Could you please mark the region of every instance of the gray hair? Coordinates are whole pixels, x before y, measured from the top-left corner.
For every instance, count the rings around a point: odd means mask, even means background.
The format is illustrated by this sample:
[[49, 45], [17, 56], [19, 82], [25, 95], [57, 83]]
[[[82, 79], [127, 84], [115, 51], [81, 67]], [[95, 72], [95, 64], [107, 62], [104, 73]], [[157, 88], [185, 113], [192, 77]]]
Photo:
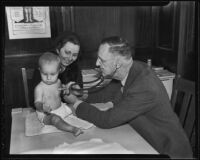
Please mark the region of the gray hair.
[[111, 53], [118, 54], [127, 58], [130, 58], [132, 55], [132, 50], [127, 40], [124, 39], [118, 36], [111, 36], [113, 37], [108, 37], [102, 40], [101, 43], [102, 44], [109, 44], [110, 46], [109, 50]]

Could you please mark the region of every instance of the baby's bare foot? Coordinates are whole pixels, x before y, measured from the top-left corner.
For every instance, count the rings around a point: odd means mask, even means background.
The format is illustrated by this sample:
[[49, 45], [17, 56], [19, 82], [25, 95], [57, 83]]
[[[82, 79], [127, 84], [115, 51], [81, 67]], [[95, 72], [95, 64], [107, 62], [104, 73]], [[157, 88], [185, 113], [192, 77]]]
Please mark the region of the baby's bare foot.
[[79, 128], [74, 128], [74, 133], [73, 131], [74, 136], [77, 136], [75, 137], [80, 136], [78, 135], [85, 133]]

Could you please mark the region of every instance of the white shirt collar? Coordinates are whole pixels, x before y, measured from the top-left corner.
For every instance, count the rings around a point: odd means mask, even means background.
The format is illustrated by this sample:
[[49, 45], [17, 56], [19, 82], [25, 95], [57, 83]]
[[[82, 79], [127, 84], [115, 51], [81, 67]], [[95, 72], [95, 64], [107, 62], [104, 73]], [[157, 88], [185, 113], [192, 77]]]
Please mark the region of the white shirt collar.
[[129, 72], [128, 72], [124, 79], [121, 81], [122, 86], [124, 87], [125, 84], [127, 79], [128, 75]]
[[122, 80], [121, 81], [122, 86], [124, 87], [129, 74], [130, 69], [133, 63], [133, 60], [130, 65], [127, 73], [124, 79]]

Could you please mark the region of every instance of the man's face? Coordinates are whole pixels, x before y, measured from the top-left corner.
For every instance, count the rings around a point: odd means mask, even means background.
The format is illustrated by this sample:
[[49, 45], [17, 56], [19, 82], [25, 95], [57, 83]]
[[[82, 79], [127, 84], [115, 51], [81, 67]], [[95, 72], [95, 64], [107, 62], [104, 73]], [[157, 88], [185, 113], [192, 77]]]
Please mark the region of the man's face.
[[102, 72], [102, 75], [105, 77], [113, 77], [114, 74], [116, 70], [116, 56], [115, 56], [111, 53], [109, 51], [109, 46], [110, 48], [109, 44], [104, 44], [100, 45], [98, 52], [98, 58], [96, 62], [96, 65], [99, 66]]
[[51, 63], [46, 63], [42, 65], [40, 69], [41, 77], [42, 81], [46, 84], [50, 85], [56, 83], [58, 79], [59, 70], [58, 63], [56, 62], [49, 62]]

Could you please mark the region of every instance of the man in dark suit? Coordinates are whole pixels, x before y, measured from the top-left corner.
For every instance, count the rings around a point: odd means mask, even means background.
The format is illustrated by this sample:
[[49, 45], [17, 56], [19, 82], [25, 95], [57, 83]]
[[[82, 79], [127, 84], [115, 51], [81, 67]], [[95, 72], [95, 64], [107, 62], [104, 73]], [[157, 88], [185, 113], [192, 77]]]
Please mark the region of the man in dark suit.
[[[105, 111], [101, 111], [88, 103], [82, 101], [72, 94], [68, 96], [67, 101], [73, 104], [77, 117], [81, 118], [90, 122], [101, 128], [112, 128], [127, 123], [132, 127], [145, 139], [161, 154], [166, 154], [172, 158], [192, 158], [192, 150], [188, 139], [180, 123], [178, 118], [172, 109], [167, 92], [162, 83], [150, 67], [148, 67], [145, 63], [132, 60], [132, 53], [128, 42], [119, 37], [110, 37], [103, 40], [98, 51], [98, 58], [96, 63], [100, 68], [104, 77], [109, 77], [118, 81], [122, 86], [121, 91], [118, 88], [118, 92], [107, 89], [103, 96], [106, 96], [106, 100], [109, 100], [108, 96], [113, 98], [109, 99], [113, 102], [113, 107]], [[122, 92], [121, 96], [120, 96], [119, 92]]]

